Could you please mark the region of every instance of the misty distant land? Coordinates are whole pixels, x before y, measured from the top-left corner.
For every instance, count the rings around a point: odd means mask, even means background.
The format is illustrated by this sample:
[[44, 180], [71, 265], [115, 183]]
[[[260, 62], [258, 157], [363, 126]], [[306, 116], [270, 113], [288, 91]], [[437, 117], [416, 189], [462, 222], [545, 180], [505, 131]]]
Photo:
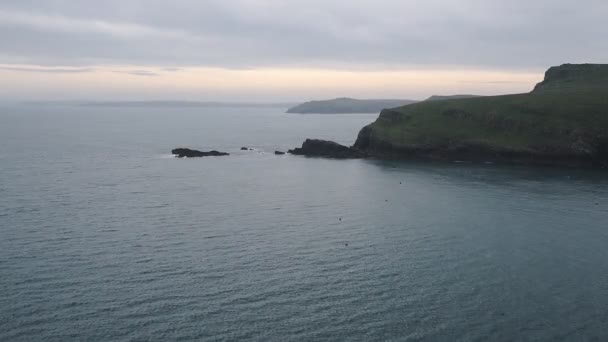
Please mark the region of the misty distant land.
[[414, 100], [394, 99], [374, 99], [364, 100], [344, 97], [329, 100], [309, 101], [288, 109], [286, 113], [307, 114], [352, 114], [379, 113], [382, 109], [398, 107], [418, 102]]
[[420, 102], [481, 97], [478, 95], [433, 95], [423, 101], [412, 100], [382, 99], [361, 100], [352, 98], [341, 98], [311, 101], [299, 104], [292, 102], [250, 102], [228, 101], [204, 101], [182, 100], [111, 100], [105, 101], [101, 100], [63, 101], [27, 101], [22, 103], [27, 105], [48, 106], [71, 106], [94, 107], [139, 108], [289, 108], [286, 113], [309, 114], [371, 114], [378, 113], [384, 109], [395, 108]]
[[[422, 102], [417, 100], [399, 99], [358, 99], [344, 97], [326, 100], [319, 100], [309, 101], [287, 109], [287, 113], [306, 114], [369, 114], [378, 113], [384, 109], [395, 108], [415, 103]], [[456, 99], [461, 99], [479, 97], [479, 95], [434, 95], [423, 101], [434, 101]]]
[[467, 99], [481, 97], [483, 97], [479, 95], [464, 94], [460, 95], [451, 95], [447, 96], [441, 95], [434, 95], [426, 99], [425, 101], [435, 101], [448, 100], [463, 99]]
[[137, 100], [133, 101], [29, 101], [24, 103], [31, 105], [51, 105], [72, 106], [95, 107], [120, 107], [137, 108], [141, 107], [148, 108], [224, 108], [286, 108], [295, 105], [295, 102], [248, 102], [194, 101], [170, 100]]
[[167, 100], [153, 100], [149, 101], [101, 101], [80, 103], [81, 106], [98, 107], [212, 107], [219, 108], [223, 107], [234, 108], [241, 108], [239, 107], [247, 108], [258, 107], [263, 108], [267, 107], [282, 108], [292, 106], [294, 103], [275, 103], [267, 102], [269, 103], [257, 102], [230, 102], [208, 101], [189, 101]]

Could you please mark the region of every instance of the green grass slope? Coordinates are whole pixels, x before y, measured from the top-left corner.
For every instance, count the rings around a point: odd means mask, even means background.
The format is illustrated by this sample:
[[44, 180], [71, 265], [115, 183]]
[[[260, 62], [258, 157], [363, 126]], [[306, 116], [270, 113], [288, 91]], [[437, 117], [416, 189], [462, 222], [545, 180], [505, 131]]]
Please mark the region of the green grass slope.
[[531, 93], [523, 94], [423, 102], [383, 111], [374, 123], [362, 129], [354, 146], [375, 156], [398, 157], [414, 156], [445, 159], [499, 161], [527, 163], [607, 166], [608, 162], [608, 65], [566, 65], [549, 69], [544, 80]]

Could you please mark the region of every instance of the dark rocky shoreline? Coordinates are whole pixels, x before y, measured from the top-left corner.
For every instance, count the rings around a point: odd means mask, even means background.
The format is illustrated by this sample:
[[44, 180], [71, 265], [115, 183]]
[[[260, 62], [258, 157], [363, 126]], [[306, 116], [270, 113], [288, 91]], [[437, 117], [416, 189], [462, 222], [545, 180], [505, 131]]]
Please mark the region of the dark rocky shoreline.
[[354, 159], [367, 157], [367, 154], [354, 148], [345, 146], [332, 141], [316, 139], [306, 139], [300, 148], [296, 148], [288, 151], [288, 153], [295, 155], [301, 155], [311, 157], [321, 157], [339, 159]]
[[455, 142], [438, 146], [399, 147], [394, 146], [388, 143], [372, 139], [370, 129], [367, 125], [360, 132], [355, 143], [352, 148], [365, 153], [373, 158], [399, 160], [409, 159], [426, 160], [459, 161], [482, 163], [488, 162], [506, 164], [589, 168], [608, 168], [608, 145], [597, 146], [586, 153], [573, 154], [563, 150], [555, 149], [547, 149], [533, 152], [494, 148], [481, 144]]
[[[370, 144], [366, 136], [368, 131], [363, 129], [354, 145], [350, 147], [342, 145], [332, 141], [317, 139], [306, 139], [301, 147], [288, 150], [287, 153], [294, 155], [334, 159], [362, 159], [366, 158], [384, 160], [426, 160], [452, 162], [490, 163], [538, 166], [551, 166], [573, 168], [585, 168], [608, 169], [608, 148], [600, 149], [594, 154], [590, 154], [586, 156], [565, 154], [558, 151], [548, 151], [544, 153], [537, 153], [492, 149], [482, 145], [468, 144], [456, 144], [430, 148], [395, 148], [389, 145]], [[191, 158], [213, 156], [229, 156], [229, 153], [214, 150], [206, 152], [185, 148], [177, 148], [170, 151], [178, 158]], [[285, 152], [275, 150], [274, 155], [283, 155]]]
[[345, 146], [332, 141], [316, 139], [306, 139], [301, 147], [289, 150], [288, 153], [295, 155], [336, 159], [358, 159], [367, 158], [385, 160], [428, 160], [452, 162], [492, 163], [539, 166], [553, 166], [575, 168], [608, 168], [608, 163], [600, 156], [576, 156], [565, 154], [561, 154], [557, 151], [548, 151], [544, 154], [492, 149], [485, 146], [472, 144], [448, 145], [438, 148], [425, 148], [397, 149], [390, 146], [369, 146], [364, 143], [366, 131], [362, 130], [363, 137], [360, 133], [359, 140], [351, 147]]

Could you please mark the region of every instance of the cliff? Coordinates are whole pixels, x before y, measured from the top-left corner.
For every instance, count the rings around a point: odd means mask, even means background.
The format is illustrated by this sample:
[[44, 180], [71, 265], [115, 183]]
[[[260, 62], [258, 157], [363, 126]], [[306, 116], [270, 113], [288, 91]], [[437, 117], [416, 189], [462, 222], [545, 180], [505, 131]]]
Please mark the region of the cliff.
[[608, 65], [590, 64], [577, 65], [567, 64], [557, 67], [552, 67], [546, 73], [545, 78], [531, 93], [523, 94], [426, 101], [397, 108], [383, 110], [377, 120], [360, 131], [354, 147], [370, 156], [384, 158], [424, 158], [454, 160], [493, 161], [513, 163], [608, 167]]

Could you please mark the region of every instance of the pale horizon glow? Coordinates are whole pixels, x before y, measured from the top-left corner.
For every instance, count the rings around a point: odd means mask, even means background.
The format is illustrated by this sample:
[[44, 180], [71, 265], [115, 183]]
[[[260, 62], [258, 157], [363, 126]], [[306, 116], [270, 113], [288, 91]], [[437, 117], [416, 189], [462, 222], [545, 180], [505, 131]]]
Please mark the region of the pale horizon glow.
[[520, 72], [466, 69], [358, 70], [340, 70], [316, 68], [277, 68], [231, 69], [204, 67], [169, 68], [161, 67], [113, 66], [71, 67], [46, 67], [18, 64], [0, 64], [0, 87], [4, 90], [3, 99], [22, 100], [178, 100], [279, 102], [300, 101], [340, 97], [413, 99], [421, 100], [432, 95], [466, 94], [495, 95], [528, 92], [542, 79], [543, 72], [524, 71]]

